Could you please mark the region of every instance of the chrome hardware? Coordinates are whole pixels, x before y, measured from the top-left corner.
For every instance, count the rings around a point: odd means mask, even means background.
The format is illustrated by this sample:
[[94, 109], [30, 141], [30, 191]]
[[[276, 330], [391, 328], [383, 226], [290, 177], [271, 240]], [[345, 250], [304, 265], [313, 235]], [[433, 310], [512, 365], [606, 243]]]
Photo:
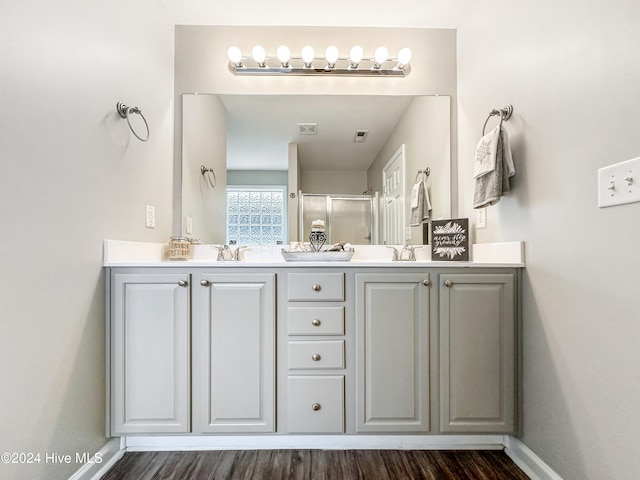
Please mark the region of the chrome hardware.
[[246, 246], [238, 246], [234, 252], [233, 257], [233, 258], [235, 261], [239, 261], [240, 260], [239, 256], [240, 252], [241, 249], [246, 248], [248, 247]]
[[211, 283], [207, 280], [204, 280], [204, 279], [200, 281], [200, 284], [203, 286], [207, 286]]
[[318, 403], [314, 403], [312, 406], [312, 410], [315, 411], [317, 411], [321, 409], [321, 405]]
[[178, 283], [179, 286], [184, 287], [188, 286], [188, 282], [184, 280], [180, 280]]
[[422, 248], [419, 246], [417, 246], [406, 244], [403, 248], [400, 254], [400, 261], [416, 261], [415, 253], [415, 249], [418, 248]]
[[416, 261], [415, 252], [415, 248], [422, 248], [421, 246], [417, 246], [406, 244], [403, 248], [399, 254], [397, 249], [391, 246], [387, 246], [387, 248], [391, 248], [393, 250], [393, 254], [392, 261]]
[[312, 360], [316, 362], [321, 360], [321, 356], [318, 354], [313, 354], [311, 358], [312, 358]]
[[317, 292], [321, 291], [321, 285], [317, 284], [314, 284], [312, 287], [313, 290]]
[[427, 287], [431, 285], [431, 281], [428, 279], [426, 279], [422, 281], [422, 284], [426, 287]]
[[321, 320], [319, 319], [313, 319], [311, 323], [312, 323], [313, 326], [317, 326], [316, 327], [321, 325]]
[[444, 286], [449, 287], [451, 287], [453, 284], [454, 283], [449, 280], [445, 280], [447, 281], [444, 281]]

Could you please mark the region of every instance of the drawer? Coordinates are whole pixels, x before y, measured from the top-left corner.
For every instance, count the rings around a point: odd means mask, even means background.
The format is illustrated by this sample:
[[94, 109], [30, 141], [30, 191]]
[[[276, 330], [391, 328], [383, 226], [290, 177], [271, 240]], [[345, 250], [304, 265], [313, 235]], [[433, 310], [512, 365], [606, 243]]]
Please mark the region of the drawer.
[[345, 311], [344, 307], [288, 307], [288, 335], [344, 335], [344, 321]]
[[344, 301], [344, 273], [290, 273], [288, 276], [288, 301]]
[[331, 340], [329, 341], [290, 341], [288, 344], [288, 357], [289, 369], [344, 369], [344, 340]]
[[331, 376], [288, 376], [288, 402], [287, 407], [288, 433], [344, 433], [344, 376], [339, 375]]

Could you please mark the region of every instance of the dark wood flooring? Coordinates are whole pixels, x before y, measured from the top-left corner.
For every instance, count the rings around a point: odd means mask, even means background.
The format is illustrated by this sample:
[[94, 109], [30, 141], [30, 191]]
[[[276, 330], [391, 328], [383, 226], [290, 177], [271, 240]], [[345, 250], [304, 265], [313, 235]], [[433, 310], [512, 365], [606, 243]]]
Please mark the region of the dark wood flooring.
[[381, 450], [247, 450], [239, 451], [130, 452], [126, 453], [101, 480], [211, 480], [215, 479], [270, 480], [434, 480], [530, 480], [502, 450], [464, 451]]

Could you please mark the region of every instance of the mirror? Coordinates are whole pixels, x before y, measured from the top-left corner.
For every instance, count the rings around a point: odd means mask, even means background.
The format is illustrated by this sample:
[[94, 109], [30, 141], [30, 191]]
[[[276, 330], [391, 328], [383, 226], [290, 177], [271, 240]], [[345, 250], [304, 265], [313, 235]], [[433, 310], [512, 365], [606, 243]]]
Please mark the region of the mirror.
[[[423, 227], [409, 227], [410, 200], [411, 190], [420, 170], [431, 169], [427, 182], [432, 209], [430, 218], [451, 218], [450, 96], [443, 96], [207, 95], [183, 95], [182, 194], [182, 234], [199, 238], [204, 243], [227, 243], [226, 186], [268, 190], [275, 186], [285, 186], [286, 202], [283, 213], [284, 244], [298, 239], [298, 191], [308, 194], [361, 195], [379, 192], [380, 206], [384, 205], [383, 170], [401, 147], [404, 154], [401, 195], [398, 210], [406, 221], [398, 235], [410, 243], [423, 243]], [[383, 243], [385, 218], [379, 218], [376, 237]], [[200, 174], [201, 165], [214, 170], [215, 180], [211, 174]], [[187, 224], [193, 228], [187, 233]]]

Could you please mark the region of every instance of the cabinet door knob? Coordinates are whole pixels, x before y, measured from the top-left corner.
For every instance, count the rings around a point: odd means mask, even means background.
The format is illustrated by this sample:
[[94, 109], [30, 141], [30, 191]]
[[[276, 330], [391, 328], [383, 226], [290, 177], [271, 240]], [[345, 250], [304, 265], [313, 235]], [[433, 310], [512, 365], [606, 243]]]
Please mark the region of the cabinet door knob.
[[424, 279], [426, 280], [423, 280], [422, 284], [427, 287], [431, 285], [431, 281], [428, 279]]
[[184, 287], [188, 286], [188, 282], [184, 280], [180, 280], [178, 283], [179, 286]]
[[207, 280], [204, 280], [204, 279], [200, 281], [200, 284], [203, 286], [207, 286], [211, 283]]
[[312, 356], [312, 360], [316, 362], [321, 360], [321, 355], [317, 354], [313, 354]]
[[449, 287], [451, 287], [453, 284], [453, 282], [449, 280], [445, 280], [447, 281], [444, 281], [444, 286]]
[[312, 410], [315, 411], [317, 411], [321, 409], [321, 405], [318, 403], [314, 403], [312, 406]]
[[317, 327], [321, 325], [321, 320], [319, 319], [313, 319], [311, 323], [312, 323], [312, 325]]
[[317, 292], [321, 291], [321, 285], [317, 284], [314, 284], [312, 287], [313, 290]]

